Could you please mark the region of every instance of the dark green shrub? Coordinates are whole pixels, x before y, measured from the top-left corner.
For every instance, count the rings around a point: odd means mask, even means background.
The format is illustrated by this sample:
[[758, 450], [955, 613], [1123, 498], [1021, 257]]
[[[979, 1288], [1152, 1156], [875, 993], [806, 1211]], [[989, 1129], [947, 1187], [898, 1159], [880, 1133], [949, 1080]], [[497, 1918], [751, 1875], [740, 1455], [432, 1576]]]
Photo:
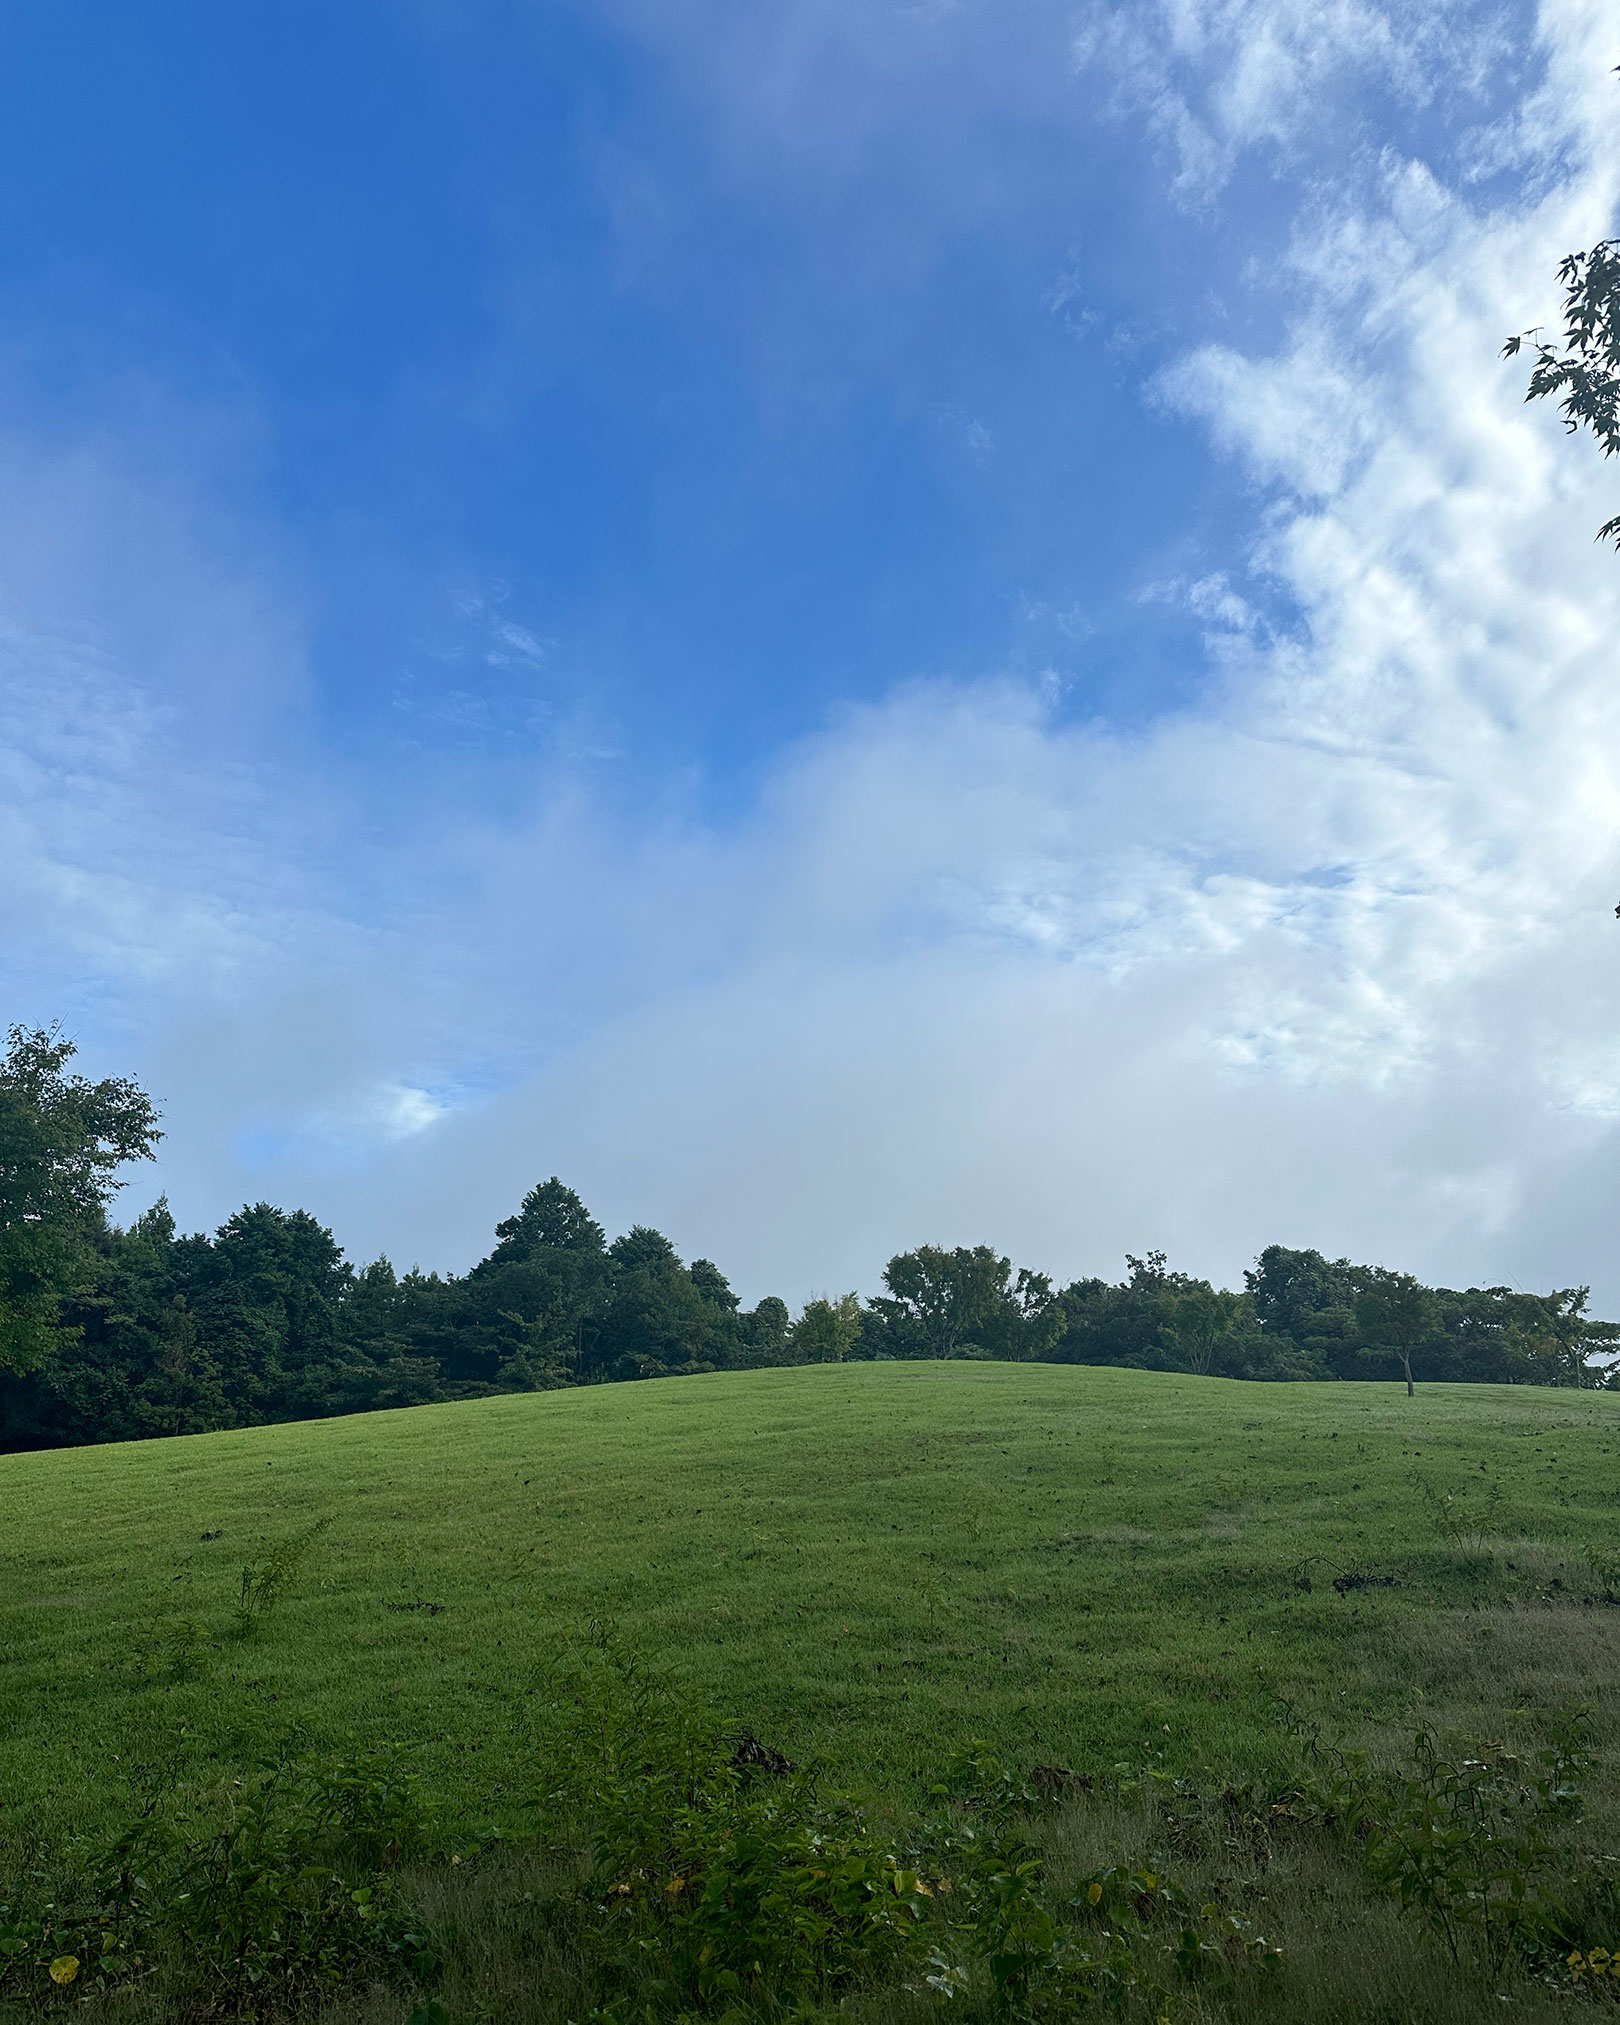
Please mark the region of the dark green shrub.
[[858, 1808], [819, 1795], [812, 1775], [763, 1771], [709, 1717], [603, 1638], [572, 1686], [579, 1752], [568, 1798], [588, 1830], [594, 1866], [586, 1890], [608, 1950], [640, 1963], [663, 2013], [691, 2008], [771, 2010], [836, 1994], [851, 1984], [927, 1964], [922, 1923], [928, 1891], [915, 1872], [872, 1836]]
[[1417, 1733], [1410, 1762], [1385, 1777], [1370, 1774], [1364, 1753], [1338, 1754], [1336, 1775], [1317, 1793], [1320, 1802], [1360, 1846], [1369, 1879], [1441, 1934], [1455, 1959], [1465, 1933], [1477, 1934], [1489, 1962], [1499, 1965], [1514, 1953], [1535, 1961], [1557, 1947], [1570, 1922], [1555, 1876], [1561, 1860], [1552, 1830], [1581, 1807], [1576, 1784], [1591, 1718], [1583, 1711], [1554, 1726], [1551, 1744], [1528, 1761], [1495, 1742], [1446, 1751], [1431, 1730]]
[[[994, 2007], [999, 2016], [1065, 2019], [1091, 2007], [1166, 2009], [1175, 1983], [1229, 1986], [1242, 1971], [1279, 1969], [1283, 1955], [1238, 1914], [1211, 1903], [1194, 1906], [1174, 1883], [1146, 1864], [1117, 1864], [1094, 1871], [1067, 1903], [1054, 1906], [1042, 1856], [1022, 1827], [1035, 1812], [1091, 1785], [1060, 1768], [1046, 1767], [1026, 1775], [1005, 1769], [988, 1746], [975, 1742], [954, 1753], [932, 1795], [946, 1808], [928, 1840], [929, 1855], [944, 1871], [941, 1900], [967, 1959], [982, 1965], [990, 1979]], [[1165, 1780], [1181, 1799], [1191, 1799], [1182, 1782]]]
[[162, 1969], [193, 1988], [208, 2012], [241, 2016], [291, 2006], [354, 1978], [386, 1980], [431, 1974], [434, 1954], [403, 1905], [389, 1874], [400, 1857], [421, 1841], [426, 1819], [411, 1776], [400, 1769], [396, 1752], [287, 1757], [181, 1813], [152, 1803], [106, 1849], [76, 1852], [76, 1884], [47, 1893], [44, 1880], [34, 1880], [39, 1895], [16, 1893], [0, 1911], [0, 1995], [19, 1996], [57, 1986], [105, 1986]]

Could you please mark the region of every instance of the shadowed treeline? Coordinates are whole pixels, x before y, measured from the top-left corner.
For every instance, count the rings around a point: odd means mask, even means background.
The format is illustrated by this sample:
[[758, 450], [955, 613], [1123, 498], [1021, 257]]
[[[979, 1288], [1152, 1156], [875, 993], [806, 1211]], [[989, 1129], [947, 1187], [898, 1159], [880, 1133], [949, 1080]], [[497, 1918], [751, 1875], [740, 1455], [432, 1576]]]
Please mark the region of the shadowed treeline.
[[63, 1326], [49, 1355], [25, 1372], [0, 1372], [0, 1425], [7, 1450], [139, 1438], [606, 1381], [854, 1359], [968, 1358], [1089, 1364], [1261, 1379], [1367, 1378], [1584, 1385], [1608, 1382], [1589, 1354], [1615, 1332], [1585, 1315], [1582, 1289], [1541, 1297], [1504, 1289], [1431, 1290], [1407, 1276], [1272, 1245], [1261, 1254], [1236, 1294], [1170, 1269], [1162, 1253], [1130, 1259], [1122, 1280], [1083, 1279], [1061, 1288], [984, 1247], [920, 1247], [890, 1260], [878, 1295], [811, 1299], [796, 1318], [774, 1296], [744, 1310], [718, 1266], [703, 1258], [685, 1264], [662, 1234], [638, 1225], [611, 1243], [574, 1193], [555, 1178], [533, 1189], [485, 1259], [464, 1276], [396, 1272], [385, 1258], [355, 1271], [314, 1217], [261, 1204], [238, 1211], [213, 1237], [180, 1235], [162, 1202], [125, 1229], [100, 1232], [92, 1285], [63, 1303]]
[[879, 1294], [811, 1298], [797, 1317], [775, 1296], [744, 1310], [720, 1268], [705, 1258], [685, 1263], [661, 1232], [639, 1225], [611, 1242], [575, 1192], [552, 1176], [496, 1228], [493, 1250], [464, 1276], [397, 1272], [385, 1257], [356, 1270], [314, 1216], [261, 1203], [240, 1209], [213, 1236], [180, 1234], [163, 1200], [124, 1229], [107, 1218], [118, 1165], [151, 1152], [157, 1115], [135, 1085], [67, 1075], [72, 1046], [55, 1033], [13, 1030], [0, 1070], [0, 1448], [15, 1450], [179, 1434], [570, 1385], [852, 1359], [965, 1358], [1091, 1364], [1265, 1380], [1359, 1378], [1594, 1386], [1611, 1380], [1598, 1356], [1620, 1331], [1587, 1315], [1584, 1287], [1534, 1296], [1506, 1288], [1430, 1289], [1409, 1275], [1273, 1245], [1262, 1252], [1237, 1293], [1171, 1269], [1162, 1251], [1129, 1258], [1121, 1281], [1085, 1278], [1063, 1287], [986, 1247], [921, 1246], [890, 1258]]

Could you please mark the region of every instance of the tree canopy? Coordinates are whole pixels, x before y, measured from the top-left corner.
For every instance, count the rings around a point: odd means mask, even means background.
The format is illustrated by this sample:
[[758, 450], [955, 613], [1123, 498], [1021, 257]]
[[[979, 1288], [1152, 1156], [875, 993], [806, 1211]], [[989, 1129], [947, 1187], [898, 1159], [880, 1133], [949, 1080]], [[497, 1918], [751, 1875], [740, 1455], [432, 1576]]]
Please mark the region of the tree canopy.
[[21, 1370], [43, 1361], [57, 1344], [63, 1328], [62, 1304], [94, 1277], [95, 1246], [117, 1183], [116, 1170], [129, 1161], [149, 1157], [159, 1136], [155, 1106], [134, 1083], [119, 1078], [92, 1082], [67, 1070], [76, 1047], [56, 1029], [32, 1031], [13, 1025], [0, 1066], [0, 1366]]
[[1162, 1250], [1127, 1256], [1121, 1279], [1083, 1278], [1064, 1286], [987, 1246], [922, 1245], [888, 1259], [877, 1294], [812, 1295], [796, 1317], [776, 1295], [746, 1307], [713, 1259], [684, 1260], [666, 1234], [639, 1223], [613, 1240], [559, 1176], [538, 1183], [494, 1230], [490, 1251], [463, 1275], [397, 1271], [386, 1256], [356, 1268], [313, 1214], [258, 1202], [236, 1211], [211, 1235], [181, 1233], [163, 1200], [120, 1230], [106, 1216], [121, 1164], [150, 1154], [158, 1129], [151, 1101], [128, 1081], [89, 1082], [68, 1072], [73, 1047], [57, 1034], [14, 1029], [0, 1075], [0, 1445], [12, 1449], [192, 1432], [537, 1389], [852, 1359], [996, 1359], [1120, 1365], [1213, 1378], [1502, 1382], [1578, 1386], [1605, 1384], [1620, 1328], [1591, 1316], [1585, 1286], [1532, 1295], [1502, 1286], [1458, 1290], [1425, 1286], [1408, 1274], [1271, 1244], [1234, 1291], [1173, 1268]]

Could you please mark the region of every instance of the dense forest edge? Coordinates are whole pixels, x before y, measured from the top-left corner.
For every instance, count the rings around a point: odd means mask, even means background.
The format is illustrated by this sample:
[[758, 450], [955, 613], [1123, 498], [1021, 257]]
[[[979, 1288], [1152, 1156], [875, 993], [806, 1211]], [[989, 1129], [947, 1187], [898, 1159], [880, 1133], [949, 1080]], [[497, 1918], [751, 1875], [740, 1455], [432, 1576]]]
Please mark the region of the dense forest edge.
[[775, 1296], [744, 1309], [718, 1264], [683, 1260], [661, 1232], [638, 1224], [611, 1242], [575, 1192], [555, 1176], [537, 1185], [495, 1230], [492, 1250], [464, 1275], [397, 1271], [386, 1256], [356, 1269], [315, 1216], [259, 1203], [239, 1209], [212, 1236], [180, 1233], [163, 1199], [122, 1228], [108, 1214], [121, 1166], [150, 1155], [159, 1136], [156, 1107], [132, 1082], [71, 1075], [73, 1044], [56, 1031], [13, 1028], [0, 1070], [0, 1449], [12, 1451], [192, 1433], [583, 1384], [859, 1359], [967, 1358], [1088, 1364], [1245, 1379], [1503, 1383], [1615, 1388], [1617, 1325], [1590, 1316], [1585, 1286], [1533, 1295], [1509, 1287], [1429, 1288], [1409, 1274], [1273, 1244], [1261, 1251], [1238, 1292], [1172, 1269], [1161, 1250], [1128, 1257], [1119, 1282], [1087, 1277], [1062, 1286], [984, 1246], [919, 1246], [888, 1261], [879, 1294], [812, 1297], [796, 1316]]

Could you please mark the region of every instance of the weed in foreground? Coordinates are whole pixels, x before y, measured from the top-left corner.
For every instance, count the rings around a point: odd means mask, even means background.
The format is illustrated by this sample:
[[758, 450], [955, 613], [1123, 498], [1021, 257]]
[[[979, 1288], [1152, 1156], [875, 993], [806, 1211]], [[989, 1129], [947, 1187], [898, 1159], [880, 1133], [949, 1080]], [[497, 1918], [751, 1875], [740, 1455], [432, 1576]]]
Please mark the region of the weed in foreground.
[[187, 1617], [170, 1622], [150, 1638], [133, 1642], [129, 1657], [129, 1670], [134, 1683], [178, 1687], [207, 1676], [210, 1665], [204, 1632], [194, 1619]]
[[957, 1943], [957, 1964], [929, 1980], [942, 1995], [955, 1998], [972, 1992], [977, 1972], [989, 1978], [991, 2011], [1000, 2018], [1064, 2019], [1099, 2009], [1164, 2018], [1181, 1996], [1195, 1989], [1208, 1998], [1232, 1993], [1256, 1974], [1273, 1975], [1283, 1966], [1283, 1950], [1256, 1931], [1250, 1918], [1211, 1899], [1196, 1899], [1165, 1873], [1160, 1859], [1140, 1856], [1097, 1866], [1068, 1889], [1056, 1882], [1035, 1831], [1041, 1813], [1094, 1789], [1097, 1782], [1052, 1766], [1026, 1777], [1002, 1766], [986, 1745], [976, 1743], [954, 1753], [932, 1795], [940, 1810], [925, 1840], [934, 1859], [950, 1867], [949, 1896], [940, 1898], [942, 1930]]
[[134, 1818], [109, 1844], [71, 1850], [55, 1877], [36, 1871], [0, 1905], [0, 1998], [22, 1998], [49, 1986], [102, 1995], [159, 1977], [180, 1989], [178, 2014], [252, 2016], [299, 2009], [327, 1987], [357, 1978], [402, 1981], [432, 1972], [436, 1959], [390, 1875], [402, 1858], [422, 1845], [427, 1814], [396, 1751], [284, 1757], [185, 1808], [172, 1808], [151, 1793]]
[[[859, 1806], [819, 1793], [817, 1780], [750, 1738], [744, 1748], [709, 1716], [600, 1633], [567, 1687], [573, 1776], [548, 1797], [585, 1832], [592, 1866], [581, 1889], [602, 1958], [637, 1986], [634, 2015], [678, 2016], [688, 2009], [737, 2008], [746, 2016], [837, 1994], [858, 1982], [904, 1976], [925, 1966], [921, 1919], [929, 1885], [871, 1831]], [[629, 2018], [621, 1998], [609, 1995], [600, 2019]]]
[[1370, 1775], [1364, 1754], [1338, 1754], [1335, 1772], [1315, 1795], [1326, 1814], [1359, 1846], [1369, 1880], [1434, 1929], [1456, 1961], [1466, 1932], [1477, 1933], [1488, 1964], [1499, 1969], [1514, 1955], [1534, 1965], [1558, 1954], [1570, 1935], [1572, 1914], [1559, 1888], [1558, 1826], [1578, 1815], [1582, 1803], [1576, 1780], [1586, 1761], [1591, 1713], [1580, 1711], [1552, 1724], [1550, 1745], [1527, 1760], [1495, 1742], [1449, 1752], [1429, 1729], [1416, 1734], [1411, 1760], [1389, 1776]]
[[1393, 1769], [1314, 1745], [1321, 1769], [1277, 1786], [1200, 1784], [1147, 1759], [1106, 1776], [1049, 1764], [1022, 1771], [976, 1741], [951, 1754], [918, 1811], [878, 1832], [862, 1808], [673, 1688], [602, 1630], [548, 1674], [532, 1738], [501, 1770], [532, 1796], [531, 1828], [517, 1843], [434, 1820], [399, 1752], [286, 1753], [176, 1808], [156, 1766], [130, 1824], [106, 1846], [26, 1873], [0, 1913], [0, 1997], [38, 2011], [89, 1996], [112, 2021], [319, 2017], [337, 2025], [650, 2025], [984, 2021], [1122, 2020], [1140, 2025], [1335, 2025], [1381, 2018], [1463, 2025], [1510, 1996], [1527, 2022], [1568, 2001], [1620, 1993], [1614, 1965], [1619, 1863], [1579, 1860], [1580, 1774], [1592, 1725], [1584, 1714], [1549, 1725], [1544, 1749], [1517, 1755], [1498, 1744], [1448, 1749], [1431, 1732]]
[[329, 1515], [273, 1546], [258, 1562], [243, 1566], [237, 1608], [237, 1634], [244, 1639], [254, 1635], [287, 1594], [314, 1544], [331, 1523]]

